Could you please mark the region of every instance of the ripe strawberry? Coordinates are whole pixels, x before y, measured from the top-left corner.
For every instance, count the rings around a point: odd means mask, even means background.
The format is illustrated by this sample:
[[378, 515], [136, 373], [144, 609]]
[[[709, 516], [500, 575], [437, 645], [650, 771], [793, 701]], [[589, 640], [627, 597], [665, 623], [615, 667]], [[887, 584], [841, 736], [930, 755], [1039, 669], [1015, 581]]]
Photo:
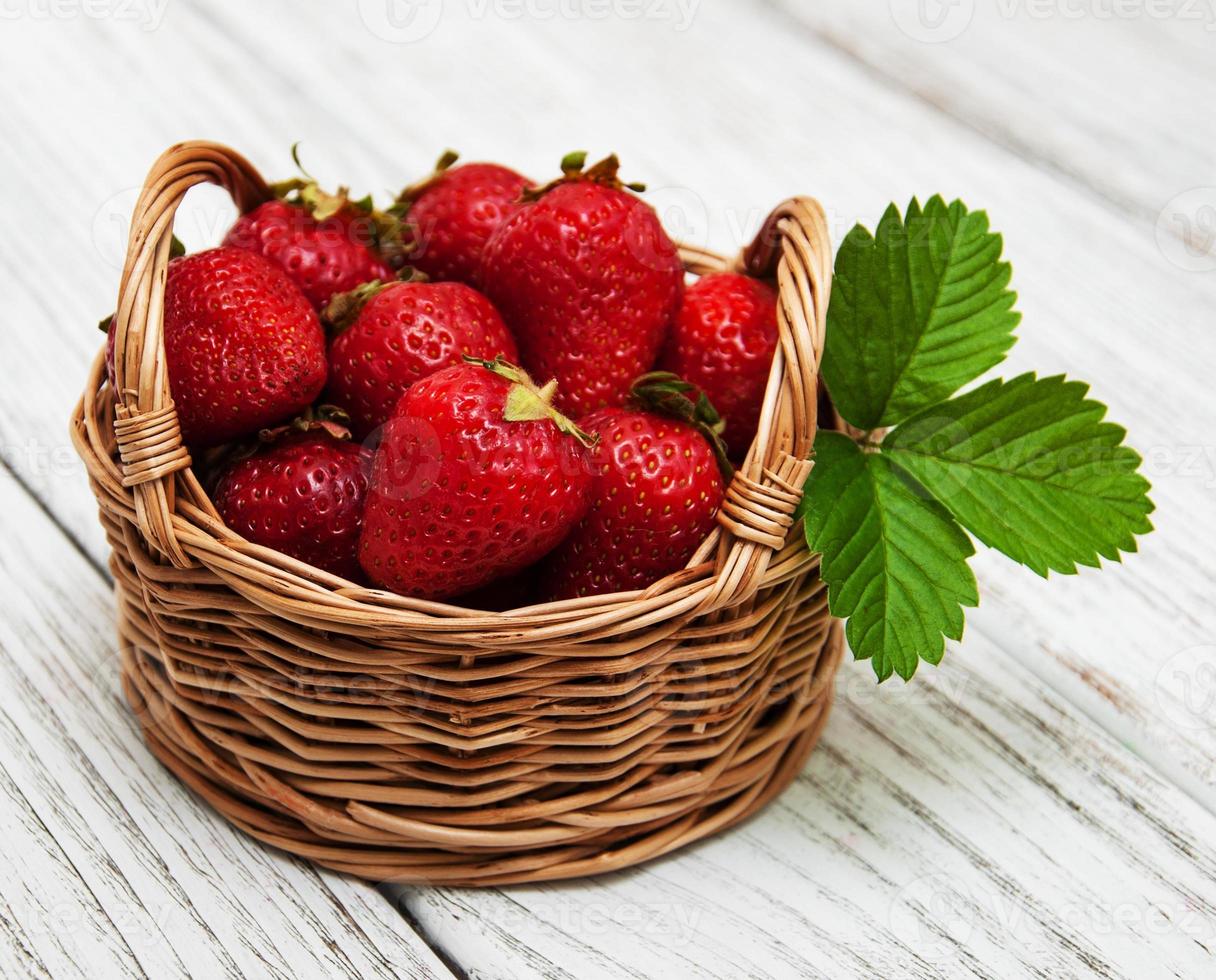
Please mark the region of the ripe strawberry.
[[107, 380], [111, 388], [116, 388], [115, 360], [116, 352], [116, 326], [113, 314], [100, 321], [99, 328], [107, 333], [105, 348], [105, 364]]
[[272, 199], [239, 218], [226, 235], [223, 244], [257, 253], [281, 265], [317, 310], [322, 309], [334, 294], [348, 291], [371, 280], [392, 278], [392, 271], [373, 253], [367, 224], [357, 215], [344, 211], [319, 220], [301, 204]]
[[326, 380], [325, 338], [318, 317], [300, 291], [280, 268], [256, 254], [229, 247], [220, 247], [171, 260], [168, 270], [164, 306], [164, 342], [168, 375], [185, 443], [198, 449], [215, 446], [289, 418], [308, 408], [323, 388]]
[[[115, 363], [116, 325], [114, 321], [114, 315], [112, 314], [99, 321], [99, 329], [107, 334], [105, 350], [105, 364], [107, 379], [112, 388], [116, 387], [115, 372]], [[171, 242], [169, 255], [171, 260], [185, 255], [186, 251], [184, 246], [174, 234], [171, 238]]]
[[755, 435], [772, 360], [778, 341], [776, 293], [769, 285], [749, 277], [732, 273], [717, 273], [704, 276], [686, 290], [681, 308], [676, 315], [660, 365], [702, 389], [726, 422], [724, 437], [733, 458], [743, 458]]
[[359, 445], [335, 436], [334, 431], [310, 428], [306, 423], [302, 431], [291, 431], [248, 457], [231, 462], [219, 477], [212, 499], [225, 525], [248, 540], [273, 549], [347, 579], [360, 579], [357, 549], [372, 454]]
[[564, 176], [552, 185], [526, 195], [533, 198], [500, 226], [486, 246], [482, 270], [483, 288], [515, 334], [525, 366], [534, 376], [558, 379], [558, 407], [576, 417], [602, 407], [618, 407], [626, 401], [632, 381], [653, 366], [683, 289], [683, 270], [675, 247], [663, 230], [653, 209], [625, 189], [616, 176], [618, 162], [613, 156], [583, 172], [584, 154], [573, 154], [563, 161]]
[[702, 397], [695, 406], [685, 395], [691, 387], [670, 376], [656, 374], [639, 379], [636, 401], [682, 417], [636, 408], [600, 409], [579, 421], [579, 426], [599, 439], [592, 452], [593, 474], [590, 511], [542, 565], [540, 594], [546, 601], [641, 589], [684, 567], [711, 530], [724, 493], [724, 473], [730, 475], [716, 431], [719, 419]]
[[532, 605], [538, 601], [535, 596], [537, 580], [537, 566], [533, 565], [519, 572], [493, 581], [479, 588], [451, 600], [453, 604], [472, 610], [505, 611]]
[[472, 163], [451, 167], [457, 156], [451, 152], [441, 158], [433, 175], [418, 185], [404, 190], [398, 199], [395, 211], [403, 215], [410, 228], [409, 263], [434, 280], [456, 281], [477, 286], [484, 246], [498, 226], [518, 208], [520, 197], [531, 182], [508, 167], [487, 163]]
[[374, 283], [335, 298], [326, 311], [326, 316], [340, 331], [330, 345], [329, 401], [347, 410], [356, 438], [363, 439], [387, 421], [403, 393], [412, 383], [451, 364], [460, 363], [463, 355], [490, 360], [501, 356], [513, 361], [518, 359], [515, 343], [498, 313], [485, 296], [460, 283], [398, 282], [388, 284]]
[[400, 594], [424, 598], [443, 598], [464, 594], [495, 579], [520, 572], [555, 546], [586, 511], [591, 478], [583, 443], [591, 440], [552, 408], [553, 383], [539, 390], [522, 371], [502, 361], [456, 364], [411, 385], [388, 424], [375, 457], [359, 552], [360, 562], [373, 581]]

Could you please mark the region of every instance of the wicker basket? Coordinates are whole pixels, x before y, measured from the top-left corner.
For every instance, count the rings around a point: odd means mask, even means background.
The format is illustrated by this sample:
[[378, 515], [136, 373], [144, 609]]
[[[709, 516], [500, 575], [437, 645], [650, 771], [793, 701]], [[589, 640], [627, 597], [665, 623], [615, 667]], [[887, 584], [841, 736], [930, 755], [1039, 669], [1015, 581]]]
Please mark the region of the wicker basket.
[[823, 210], [807, 197], [784, 202], [735, 264], [697, 248], [680, 249], [692, 273], [737, 268], [778, 282], [780, 335], [755, 446], [729, 488], [719, 525], [685, 569], [644, 591], [565, 601], [503, 613], [479, 612], [365, 589], [238, 538], [222, 525], [192, 469], [169, 394], [162, 340], [162, 306], [174, 213], [187, 190], [203, 181], [222, 185], [244, 211], [269, 197], [265, 182], [243, 157], [221, 145], [193, 142], [173, 146], [154, 164], [136, 207], [117, 308], [116, 391], [105, 383], [104, 357], [99, 352], [73, 419], [73, 440], [87, 467], [113, 555], [124, 688], [154, 754], [237, 827], [269, 844], [369, 880], [484, 885], [575, 877], [617, 869], [660, 855], [739, 822], [766, 804], [795, 777], [826, 723], [842, 643], [812, 557], [790, 529], [816, 427], [816, 375], [831, 279], [831, 249]]

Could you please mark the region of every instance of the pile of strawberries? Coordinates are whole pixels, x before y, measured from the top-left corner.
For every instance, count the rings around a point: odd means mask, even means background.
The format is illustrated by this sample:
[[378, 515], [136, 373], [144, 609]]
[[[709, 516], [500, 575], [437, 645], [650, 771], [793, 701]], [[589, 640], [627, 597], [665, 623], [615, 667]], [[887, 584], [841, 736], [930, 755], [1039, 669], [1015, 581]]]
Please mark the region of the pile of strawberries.
[[170, 385], [185, 439], [224, 522], [243, 538], [345, 578], [418, 598], [450, 599], [481, 610], [642, 588], [685, 566], [711, 529], [732, 467], [752, 441], [777, 337], [776, 298], [771, 286], [736, 274], [712, 274], [687, 285], [679, 256], [653, 209], [618, 179], [614, 156], [586, 169], [582, 153], [565, 158], [560, 179], [539, 187], [507, 167], [442, 159], [434, 174], [406, 188], [386, 213], [303, 178], [275, 185], [276, 198], [239, 217], [220, 247], [171, 259], [165, 288], [164, 343]]

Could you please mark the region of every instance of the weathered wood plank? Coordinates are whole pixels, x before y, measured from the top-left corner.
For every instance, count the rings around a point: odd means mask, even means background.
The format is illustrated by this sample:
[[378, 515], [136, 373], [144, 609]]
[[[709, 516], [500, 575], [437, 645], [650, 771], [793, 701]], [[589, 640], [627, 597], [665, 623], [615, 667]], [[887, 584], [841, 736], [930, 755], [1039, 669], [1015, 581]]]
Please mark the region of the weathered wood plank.
[[[6, 771], [0, 773], [0, 825], [4, 834], [4, 846], [0, 851], [0, 872], [3, 876], [3, 907], [0, 918], [4, 941], [1, 961], [6, 976], [30, 975], [63, 976], [71, 974], [81, 948], [86, 945], [90, 956], [103, 975], [140, 976], [140, 967], [125, 937], [118, 934], [108, 913], [80, 879], [72, 863]], [[168, 954], [159, 964], [165, 977], [178, 977], [187, 975], [172, 948], [153, 951]], [[17, 748], [8, 720], [4, 719], [0, 740], [7, 754]], [[146, 919], [147, 911], [136, 905], [133, 914]], [[85, 944], [74, 940], [82, 933], [86, 938]]]
[[1154, 222], [1172, 197], [1193, 188], [1208, 188], [1207, 204], [1216, 204], [1210, 134], [1216, 87], [1216, 10], [1210, 3], [1182, 0], [1124, 3], [1101, 0], [1005, 0], [935, 4], [914, 0], [861, 4], [840, 0], [810, 4], [787, 0], [765, 0], [818, 38], [836, 47], [897, 88], [903, 88], [1014, 152], [1096, 194], [1121, 210]]
[[1214, 968], [1216, 851], [1211, 840], [1213, 817], [1003, 657], [986, 636], [973, 635], [965, 649], [952, 652], [953, 670], [924, 678], [919, 688], [875, 688], [846, 676], [836, 714], [806, 771], [775, 805], [744, 828], [669, 859], [596, 882], [507, 889], [491, 892], [408, 890], [402, 898], [429, 935], [460, 954], [471, 969], [496, 965], [505, 974], [561, 977], [674, 976], [726, 978], [741, 976], [1078, 977], [1206, 976]]
[[[33, 253], [12, 235], [0, 241], [0, 263], [14, 287], [15, 321], [39, 326], [0, 335], [7, 362], [23, 365], [0, 414], [0, 438], [15, 469], [95, 556], [102, 554], [87, 493], [74, 465], [39, 462], [65, 445], [62, 420], [99, 338], [89, 327], [111, 305], [116, 273], [96, 250], [111, 215], [165, 142], [199, 134], [232, 141], [269, 170], [286, 162], [285, 146], [303, 136], [311, 169], [377, 190], [417, 175], [448, 142], [475, 156], [501, 156], [540, 177], [572, 145], [621, 150], [630, 174], [649, 178], [668, 222], [691, 239], [732, 250], [755, 228], [765, 207], [790, 192], [816, 192], [829, 203], [839, 235], [858, 217], [872, 222], [887, 199], [946, 190], [988, 207], [1016, 262], [1026, 320], [1012, 366], [1073, 371], [1091, 379], [1150, 456], [1162, 529], [1128, 568], [1044, 585], [985, 556], [980, 570], [986, 593], [965, 647], [915, 687], [874, 693], [864, 666], [845, 673], [844, 701], [807, 773], [778, 806], [743, 831], [656, 866], [599, 883], [488, 893], [409, 891], [405, 905], [462, 965], [489, 975], [789, 975], [803, 958], [823, 975], [1025, 975], [1041, 970], [1069, 975], [1205, 974], [1210, 917], [1209, 817], [1078, 715], [1073, 704], [1212, 805], [1213, 718], [1187, 709], [1185, 683], [1202, 683], [1191, 659], [1157, 685], [1172, 656], [1211, 637], [1213, 459], [1206, 455], [1215, 414], [1200, 368], [1216, 353], [1208, 322], [1216, 291], [1210, 276], [1187, 275], [1158, 253], [1151, 229], [1077, 194], [1075, 178], [1042, 154], [1012, 155], [922, 98], [906, 96], [835, 47], [792, 35], [777, 15], [702, 2], [690, 28], [557, 15], [523, 24], [453, 3], [425, 45], [383, 43], [345, 5], [326, 5], [304, 20], [285, 4], [174, 6], [152, 41], [118, 23], [63, 23], [53, 38], [72, 51], [27, 99], [0, 102], [0, 165], [14, 174], [17, 227], [49, 227], [47, 248]], [[40, 25], [6, 23], [0, 53], [11, 72], [32, 75], [53, 50]], [[212, 243], [225, 225], [212, 197], [193, 200], [182, 220], [190, 246]], [[101, 151], [90, 159], [58, 153], [57, 126]], [[1102, 921], [1104, 900], [1135, 921], [1127, 926]], [[56, 288], [70, 268], [73, 288]]]
[[55, 976], [72, 975], [88, 964], [106, 975], [449, 977], [447, 969], [373, 888], [271, 852], [231, 829], [167, 774], [147, 752], [118, 688], [112, 597], [101, 578], [9, 475], [0, 473], [0, 509], [5, 515], [5, 547], [0, 557], [0, 684], [7, 693], [0, 707], [0, 818], [6, 835], [0, 854], [4, 957], [24, 970], [44, 969]]
[[[988, 208], [1015, 264], [1025, 320], [1007, 370], [1065, 371], [1090, 380], [1146, 456], [1156, 490], [1158, 531], [1126, 567], [1044, 582], [990, 554], [980, 559], [987, 600], [972, 621], [994, 635], [1017, 637], [1016, 657], [1121, 738], [1173, 773], [1216, 809], [1211, 760], [1216, 754], [1216, 716], [1195, 716], [1185, 699], [1207, 676], [1183, 655], [1178, 676], [1161, 674], [1171, 657], [1209, 641], [1212, 623], [1203, 599], [1216, 581], [1216, 553], [1195, 543], [1216, 540], [1216, 513], [1210, 505], [1216, 462], [1209, 449], [1216, 413], [1200, 365], [1216, 361], [1216, 335], [1206, 326], [1216, 295], [1216, 277], [1184, 271], [1158, 249], [1152, 227], [1132, 223], [1077, 192], [1075, 183], [993, 144], [916, 97], [897, 92], [834, 48], [789, 33], [783, 16], [758, 9], [744, 18], [719, 5], [702, 4], [687, 32], [623, 20], [551, 17], [511, 31], [512, 46], [500, 43], [506, 23], [457, 4], [423, 44], [388, 44], [336, 7], [310, 23], [216, 5], [193, 28], [280, 30], [286, 42], [274, 50], [269, 85], [296, 78], [335, 145], [317, 140], [316, 150], [327, 172], [348, 174], [355, 187], [392, 186], [426, 167], [436, 148], [468, 134], [470, 154], [502, 156], [537, 174], [571, 142], [621, 150], [630, 172], [648, 178], [665, 219], [694, 240], [728, 250], [747, 240], [770, 203], [791, 192], [815, 192], [827, 202], [839, 237], [858, 219], [873, 223], [886, 202], [943, 190]], [[399, 65], [393, 78], [444, 78], [454, 57], [471, 69], [428, 91], [428, 112], [402, 126], [384, 126], [395, 112], [398, 89], [379, 78], [386, 64]], [[342, 90], [310, 83], [311, 39], [323, 30], [330, 64], [362, 97], [353, 105]], [[668, 114], [637, 111], [666, 86], [680, 96], [677, 133]], [[537, 65], [544, 84], [511, 79], [518, 59]], [[547, 126], [539, 133], [531, 90], [544, 91]], [[598, 80], [615, 78], [610, 96]]]

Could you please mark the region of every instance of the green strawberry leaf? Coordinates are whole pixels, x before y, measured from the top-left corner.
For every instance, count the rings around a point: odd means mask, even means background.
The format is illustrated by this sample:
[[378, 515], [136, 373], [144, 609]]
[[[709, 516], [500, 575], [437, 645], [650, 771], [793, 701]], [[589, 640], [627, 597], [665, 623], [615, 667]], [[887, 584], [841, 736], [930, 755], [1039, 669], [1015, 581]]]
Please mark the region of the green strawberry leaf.
[[842, 417], [862, 430], [890, 426], [947, 397], [1000, 362], [1014, 341], [1012, 332], [1021, 316], [1012, 309], [1017, 295], [1009, 289], [1011, 266], [1000, 261], [1003, 245], [1000, 235], [990, 232], [985, 212], [969, 212], [959, 200], [948, 205], [937, 195], [922, 209], [914, 198], [903, 219], [893, 204], [883, 216], [875, 236], [858, 224], [843, 241], [836, 260], [822, 369], [825, 382]]
[[1124, 444], [1125, 429], [1104, 420], [1106, 406], [1086, 398], [1089, 386], [1057, 376], [1040, 379], [1027, 373], [1008, 382], [999, 379], [908, 419], [885, 438], [882, 452], [925, 487], [977, 538], [1044, 576], [1051, 570], [1073, 575], [1078, 565], [1099, 566], [1099, 556], [1119, 562], [1121, 552], [1136, 552], [1135, 535], [1151, 531], [1149, 482], [1137, 472], [1142, 458]]
[[847, 617], [847, 637], [856, 659], [870, 659], [880, 682], [894, 671], [906, 680], [912, 677], [920, 659], [936, 664], [942, 659], [945, 637], [961, 639], [964, 624], [962, 607], [978, 604], [976, 582], [966, 560], [974, 551], [973, 544], [945, 509], [928, 497], [880, 453], [865, 451], [846, 436], [823, 430], [815, 441], [815, 465], [809, 477], [801, 509], [809, 548], [821, 555], [821, 573], [829, 588], [829, 605], [834, 616]]

